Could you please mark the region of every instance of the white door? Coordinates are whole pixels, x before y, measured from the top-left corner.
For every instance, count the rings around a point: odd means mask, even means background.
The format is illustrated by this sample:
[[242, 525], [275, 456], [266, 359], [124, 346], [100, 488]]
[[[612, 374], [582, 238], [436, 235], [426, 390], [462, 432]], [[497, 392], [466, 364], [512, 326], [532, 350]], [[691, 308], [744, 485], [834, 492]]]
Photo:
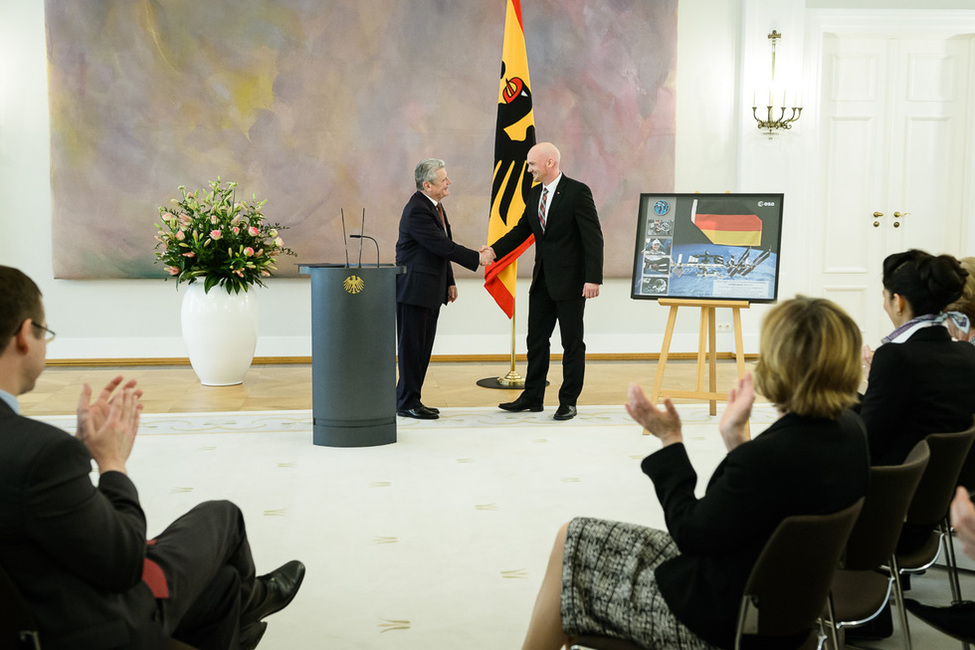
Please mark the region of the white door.
[[864, 329], [865, 342], [874, 347], [892, 327], [881, 308], [881, 263], [888, 254], [914, 248], [960, 255], [975, 253], [962, 250], [963, 185], [972, 131], [968, 121], [969, 69], [972, 57], [972, 35], [926, 38], [915, 38], [902, 34], [860, 36], [844, 34], [825, 34], [822, 50], [821, 131], [824, 166], [816, 213], [821, 216], [821, 227], [811, 228], [814, 272], [823, 295], [843, 305]]

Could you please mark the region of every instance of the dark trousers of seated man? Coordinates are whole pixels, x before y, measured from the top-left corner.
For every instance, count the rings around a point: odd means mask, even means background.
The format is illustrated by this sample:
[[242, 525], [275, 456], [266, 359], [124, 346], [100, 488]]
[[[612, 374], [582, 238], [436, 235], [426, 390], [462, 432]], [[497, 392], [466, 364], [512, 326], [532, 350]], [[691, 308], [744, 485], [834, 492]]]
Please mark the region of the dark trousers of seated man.
[[[150, 544], [146, 555], [163, 569], [169, 591], [169, 598], [157, 599], [160, 624], [167, 635], [201, 650], [239, 648], [240, 619], [255, 589], [256, 579], [255, 568], [247, 538], [242, 514], [237, 506], [227, 501], [208, 501], [200, 504], [174, 522]], [[257, 594], [259, 603], [264, 594]]]

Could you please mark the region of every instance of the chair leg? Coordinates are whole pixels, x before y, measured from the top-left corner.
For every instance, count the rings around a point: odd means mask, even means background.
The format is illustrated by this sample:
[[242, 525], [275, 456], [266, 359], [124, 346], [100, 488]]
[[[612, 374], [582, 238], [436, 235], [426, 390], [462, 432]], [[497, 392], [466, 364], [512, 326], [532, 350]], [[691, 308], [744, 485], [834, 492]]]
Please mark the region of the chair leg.
[[900, 569], [895, 555], [892, 555], [890, 561], [890, 569], [894, 582], [894, 606], [897, 608], [904, 637], [904, 647], [908, 650], [913, 650], [908, 621], [900, 579]]
[[958, 603], [962, 600], [956, 559], [951, 532], [951, 528], [946, 517], [939, 526], [941, 540], [945, 554], [945, 559], [952, 596], [952, 603]]
[[834, 650], [842, 650], [841, 646], [839, 642], [834, 603], [832, 593], [830, 592], [827, 598], [827, 603], [828, 621], [830, 636]]
[[823, 621], [822, 617], [817, 621], [819, 630], [817, 635], [816, 644], [816, 650], [824, 650], [828, 648], [828, 636], [825, 630]]
[[[958, 567], [953, 545], [953, 538], [949, 519], [946, 517], [939, 526], [941, 541], [943, 547], [948, 578], [952, 596], [952, 603], [958, 603], [962, 601], [960, 586]], [[963, 641], [962, 646], [963, 650], [970, 650], [970, 645]]]

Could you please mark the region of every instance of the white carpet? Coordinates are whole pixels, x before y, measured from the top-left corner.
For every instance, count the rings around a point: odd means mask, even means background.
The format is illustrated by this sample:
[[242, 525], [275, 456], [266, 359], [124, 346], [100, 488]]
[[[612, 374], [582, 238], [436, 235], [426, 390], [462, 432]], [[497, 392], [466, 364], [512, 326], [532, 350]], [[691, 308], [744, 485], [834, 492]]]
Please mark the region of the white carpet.
[[[551, 412], [511, 414], [492, 408], [444, 409], [439, 421], [398, 420], [398, 443], [379, 447], [336, 448], [313, 446], [310, 411], [145, 415], [129, 467], [149, 520], [149, 536], [159, 533], [170, 521], [204, 499], [230, 499], [243, 508], [259, 573], [297, 557], [309, 568], [303, 588], [291, 606], [271, 618], [261, 649], [502, 649], [519, 648], [557, 528], [576, 514], [665, 526], [650, 480], [639, 469], [640, 459], [660, 448], [656, 439], [644, 435], [621, 407], [583, 407], [574, 421], [554, 422]], [[687, 447], [699, 476], [699, 494], [724, 453], [715, 421], [704, 406], [680, 406]], [[915, 582], [914, 597], [936, 603], [947, 586], [942, 575], [932, 573]], [[912, 628], [916, 648], [955, 647], [915, 620]], [[775, 418], [771, 407], [756, 407], [751, 421], [755, 436]], [[45, 421], [73, 431], [74, 417], [47, 417]], [[935, 591], [928, 599], [921, 589], [929, 577]], [[894, 639], [874, 647], [899, 647]]]

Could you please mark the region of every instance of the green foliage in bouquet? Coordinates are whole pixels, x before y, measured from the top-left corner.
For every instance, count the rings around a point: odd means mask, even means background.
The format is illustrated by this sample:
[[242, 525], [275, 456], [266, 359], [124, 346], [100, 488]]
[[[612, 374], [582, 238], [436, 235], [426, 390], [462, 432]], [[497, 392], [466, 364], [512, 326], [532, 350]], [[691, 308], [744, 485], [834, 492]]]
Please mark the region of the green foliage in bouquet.
[[184, 186], [180, 186], [181, 199], [172, 198], [173, 208], [158, 207], [162, 223], [155, 224], [158, 231], [155, 256], [164, 266], [165, 271], [179, 283], [203, 280], [205, 293], [218, 284], [231, 293], [246, 291], [253, 284], [265, 286], [263, 279], [271, 276], [277, 255], [295, 255], [294, 251], [286, 247], [278, 232], [284, 229], [280, 224], [268, 222], [262, 213], [266, 200], [258, 202], [237, 201], [235, 195], [237, 182], [229, 182], [222, 186], [219, 178], [210, 182], [210, 191], [187, 192]]

